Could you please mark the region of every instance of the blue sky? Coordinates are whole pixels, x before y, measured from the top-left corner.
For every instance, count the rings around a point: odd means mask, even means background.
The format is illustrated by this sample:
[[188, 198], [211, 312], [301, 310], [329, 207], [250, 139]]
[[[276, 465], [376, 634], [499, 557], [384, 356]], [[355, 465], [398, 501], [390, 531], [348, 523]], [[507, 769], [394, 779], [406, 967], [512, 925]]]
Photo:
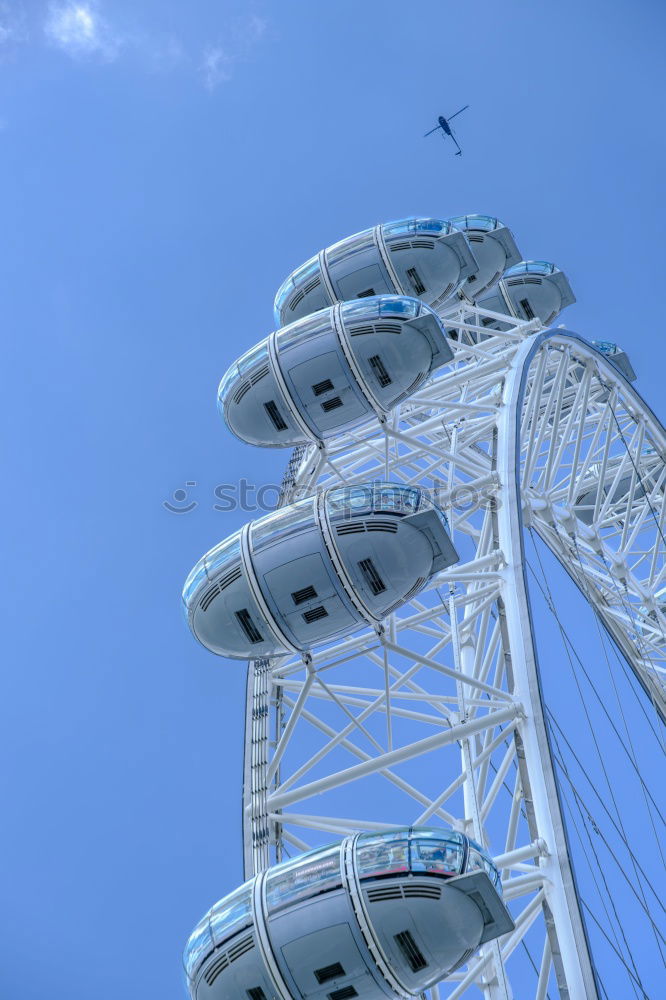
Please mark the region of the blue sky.
[[[249, 516], [212, 509], [218, 483], [279, 481], [286, 454], [252, 450], [231, 439], [214, 412], [216, 383], [232, 359], [270, 331], [273, 294], [287, 272], [321, 247], [375, 222], [416, 213], [446, 216], [475, 211], [496, 214], [510, 225], [525, 256], [551, 259], [567, 272], [579, 301], [564, 317], [571, 328], [592, 339], [617, 339], [631, 354], [641, 391], [662, 419], [664, 349], [660, 320], [664, 266], [664, 8], [658, 2], [451, 3], [440, 0], [228, 3], [154, 0], [0, 3], [0, 158], [1, 168], [0, 309], [9, 377], [5, 381], [5, 664], [0, 709], [3, 889], [0, 994], [23, 1000], [180, 997], [179, 952], [190, 929], [209, 904], [239, 882], [243, 667], [214, 659], [191, 640], [179, 616], [179, 589], [194, 560]], [[421, 139], [435, 117], [471, 105], [459, 120], [460, 158], [436, 138]], [[176, 516], [162, 506], [185, 482], [196, 509]], [[644, 964], [656, 985], [661, 966], [646, 946]], [[563, 608], [573, 610], [576, 598], [563, 584]], [[544, 667], [557, 677], [555, 652]]]

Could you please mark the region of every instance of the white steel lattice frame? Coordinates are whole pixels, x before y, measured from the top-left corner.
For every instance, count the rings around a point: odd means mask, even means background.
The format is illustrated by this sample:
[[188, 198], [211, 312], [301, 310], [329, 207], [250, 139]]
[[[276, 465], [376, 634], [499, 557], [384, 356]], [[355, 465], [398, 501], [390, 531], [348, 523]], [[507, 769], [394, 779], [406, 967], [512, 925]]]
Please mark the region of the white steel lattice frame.
[[[528, 935], [540, 962], [534, 996], [542, 1000], [555, 979], [561, 998], [596, 998], [598, 994], [569, 855], [544, 716], [523, 555], [523, 527], [529, 524], [561, 560], [626, 656], [659, 713], [666, 716], [666, 602], [658, 594], [666, 584], [664, 536], [666, 436], [660, 424], [615, 368], [587, 343], [564, 329], [543, 330], [535, 320], [523, 323], [461, 303], [442, 314], [456, 339], [454, 360], [387, 419], [318, 447], [297, 450], [287, 471], [284, 503], [322, 488], [377, 479], [398, 481], [428, 489], [447, 514], [460, 559], [382, 625], [314, 650], [311, 657], [254, 661], [248, 671], [244, 792], [245, 875], [249, 876], [282, 858], [354, 832], [442, 822], [469, 833], [490, 850], [503, 873], [504, 892], [516, 922], [516, 931], [486, 947], [433, 992], [453, 1000], [475, 987], [491, 1000], [511, 998], [511, 956]], [[483, 318], [502, 319], [510, 328], [501, 333], [483, 326]]]

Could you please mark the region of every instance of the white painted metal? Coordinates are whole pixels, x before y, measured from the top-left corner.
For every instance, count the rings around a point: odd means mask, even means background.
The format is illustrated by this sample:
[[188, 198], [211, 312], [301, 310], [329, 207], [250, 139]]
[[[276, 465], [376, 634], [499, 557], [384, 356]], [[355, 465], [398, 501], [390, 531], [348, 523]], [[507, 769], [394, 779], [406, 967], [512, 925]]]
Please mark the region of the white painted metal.
[[438, 987], [439, 996], [450, 1000], [480, 990], [488, 1000], [511, 998], [512, 956], [524, 941], [535, 947], [535, 998], [557, 988], [562, 999], [597, 998], [597, 990], [571, 867], [544, 718], [523, 557], [523, 518], [549, 545], [599, 613], [660, 713], [666, 714], [666, 598], [658, 598], [666, 583], [664, 551], [666, 434], [642, 401], [610, 364], [587, 343], [561, 329], [541, 331], [537, 321], [515, 324], [503, 333], [486, 328], [482, 320], [498, 317], [462, 302], [442, 314], [456, 339], [454, 360], [381, 425], [375, 422], [322, 446], [297, 449], [287, 474], [284, 501], [336, 484], [388, 478], [429, 489], [446, 512], [461, 562], [436, 576], [426, 589], [382, 624], [315, 650], [304, 662], [298, 655], [249, 665], [244, 804], [245, 858], [247, 876], [284, 857], [355, 832], [420, 823], [448, 823], [478, 839], [497, 857], [517, 929], [476, 956]]

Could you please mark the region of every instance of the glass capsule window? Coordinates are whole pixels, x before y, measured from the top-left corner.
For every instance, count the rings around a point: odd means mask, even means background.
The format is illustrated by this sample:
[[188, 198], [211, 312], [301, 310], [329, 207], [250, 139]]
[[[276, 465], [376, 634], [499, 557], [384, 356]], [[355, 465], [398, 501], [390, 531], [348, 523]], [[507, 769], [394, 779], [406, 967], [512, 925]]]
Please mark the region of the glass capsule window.
[[197, 563], [189, 574], [185, 582], [182, 593], [183, 610], [186, 618], [194, 596], [203, 583], [211, 578], [225, 565], [229, 566], [235, 561], [240, 559], [240, 533], [238, 532], [221, 542], [202, 557]]
[[618, 353], [618, 347], [615, 343], [608, 341], [594, 341], [593, 339], [592, 344], [597, 350], [606, 355], [613, 355]]
[[464, 866], [465, 844], [463, 836], [453, 831], [445, 836], [431, 831], [420, 833], [413, 833], [411, 840], [411, 870], [453, 875], [461, 874]]
[[238, 889], [225, 897], [212, 908], [209, 914], [210, 930], [215, 947], [242, 929], [253, 923], [251, 905], [253, 882], [249, 880]]
[[310, 497], [284, 508], [253, 522], [250, 536], [252, 553], [257, 553], [277, 542], [281, 542], [315, 523], [314, 498]]
[[348, 301], [341, 304], [341, 317], [345, 323], [353, 323], [361, 321], [367, 321], [376, 319], [379, 314], [379, 302], [382, 298], [378, 296], [369, 296], [358, 299]]
[[340, 869], [340, 844], [322, 849], [282, 864], [271, 870], [266, 877], [266, 901], [269, 914], [295, 902], [337, 888], [342, 885]]
[[422, 310], [420, 300], [404, 296], [385, 295], [367, 297], [342, 303], [341, 308], [341, 317], [346, 324], [372, 321], [380, 317], [396, 317], [403, 320], [408, 320], [417, 317]]
[[352, 259], [355, 255], [364, 253], [374, 247], [374, 239], [373, 230], [366, 230], [347, 238], [333, 245], [326, 250], [326, 264], [330, 270], [338, 263]]
[[190, 936], [186, 945], [183, 956], [183, 963], [186, 974], [189, 980], [193, 979], [197, 969], [201, 962], [214, 948], [214, 944], [210, 928], [210, 911], [198, 924]]
[[237, 362], [229, 367], [229, 368], [219, 383], [218, 392], [218, 401], [223, 404], [228, 396], [231, 387], [235, 385], [240, 378]]
[[466, 871], [478, 870], [482, 870], [486, 872], [498, 891], [501, 893], [501, 879], [500, 872], [480, 844], [469, 838], [469, 853]]
[[451, 876], [461, 874], [464, 868], [466, 837], [454, 831], [449, 832], [421, 830], [409, 833], [405, 831], [393, 831], [383, 834], [365, 834], [358, 839], [356, 850], [357, 870], [361, 879], [410, 871], [438, 873]]
[[186, 608], [195, 593], [207, 578], [207, 574], [205, 564], [205, 556], [195, 566], [189, 574], [185, 582], [182, 593], [182, 600]]
[[308, 283], [313, 278], [320, 273], [319, 258], [315, 255], [294, 271], [283, 283], [280, 287], [276, 295], [274, 306], [275, 306], [276, 315], [283, 310], [295, 291], [295, 286]]
[[440, 874], [444, 876], [453, 877], [468, 871], [485, 871], [498, 892], [502, 892], [500, 873], [488, 855], [480, 846], [462, 834], [455, 831], [419, 828], [411, 830], [395, 830], [380, 834], [362, 834], [356, 842], [356, 863], [359, 877], [367, 879], [406, 872]]
[[468, 853], [467, 871], [473, 871], [478, 870], [485, 871], [485, 867], [483, 858], [479, 852], [470, 846]]
[[356, 846], [356, 863], [358, 875], [361, 879], [410, 871], [409, 856], [409, 844], [407, 831], [392, 831], [384, 834], [366, 834], [359, 837]]
[[369, 297], [342, 303], [341, 310], [341, 315], [344, 322], [349, 324], [361, 321], [367, 322], [382, 317], [394, 317], [404, 320], [409, 320], [417, 317], [423, 311], [421, 301], [407, 296], [383, 295]]
[[218, 388], [218, 402], [223, 405], [230, 391], [243, 376], [262, 361], [268, 362], [268, 349], [267, 340], [264, 340], [241, 356], [228, 370], [223, 377]]
[[326, 508], [330, 517], [337, 518], [369, 512], [373, 505], [373, 485], [359, 485], [350, 487], [342, 487], [330, 490], [326, 495]]
[[204, 557], [206, 569], [209, 577], [211, 577], [224, 566], [240, 558], [240, 532], [236, 532], [235, 534], [224, 540], [208, 552]]
[[329, 308], [314, 313], [292, 323], [278, 332], [278, 347], [280, 351], [299, 345], [322, 333], [328, 332], [331, 328], [331, 316]]
[[421, 490], [397, 484], [377, 482], [355, 486], [332, 489], [326, 495], [327, 512], [332, 519], [337, 519], [369, 512], [373, 510], [392, 511], [402, 515], [413, 513], [418, 510], [421, 498]]
[[419, 507], [422, 495], [420, 489], [392, 484], [376, 483], [373, 487], [374, 507], [383, 510], [389, 510], [403, 514], [415, 513]]
[[501, 224], [498, 219], [491, 216], [476, 214], [451, 217], [448, 221], [456, 228], [467, 231], [480, 231], [489, 232], [499, 228]]
[[430, 218], [407, 218], [409, 219], [398, 220], [382, 225], [382, 231], [385, 238], [400, 235], [427, 233], [439, 235], [451, 233], [452, 227], [449, 221]]
[[276, 294], [274, 302], [274, 315], [278, 325], [281, 320], [281, 315], [286, 306], [289, 299], [294, 290], [292, 279], [289, 278], [281, 285]]
[[505, 271], [503, 277], [505, 278], [526, 273], [532, 273], [542, 275], [548, 275], [554, 273], [557, 269], [554, 264], [544, 261], [523, 261], [513, 266]]
[[379, 314], [382, 316], [397, 316], [403, 319], [409, 319], [416, 318], [422, 310], [420, 300], [408, 297], [387, 297], [380, 297], [379, 304]]
[[315, 255], [294, 271], [291, 276], [291, 280], [295, 286], [297, 284], [305, 283], [315, 276], [319, 274], [320, 268], [319, 259], [318, 255]]
[[241, 376], [245, 374], [261, 362], [268, 360], [268, 348], [267, 341], [264, 340], [242, 355], [238, 362], [238, 368]]

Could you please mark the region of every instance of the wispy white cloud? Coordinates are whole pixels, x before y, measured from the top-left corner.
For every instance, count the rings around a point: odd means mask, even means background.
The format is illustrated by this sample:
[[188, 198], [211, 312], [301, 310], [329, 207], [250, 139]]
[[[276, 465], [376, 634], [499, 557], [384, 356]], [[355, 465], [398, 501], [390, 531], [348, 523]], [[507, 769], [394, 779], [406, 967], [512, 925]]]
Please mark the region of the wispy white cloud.
[[269, 25], [266, 19], [254, 14], [237, 20], [230, 28], [228, 40], [208, 46], [204, 49], [201, 71], [205, 86], [212, 91], [219, 85], [230, 80], [238, 63], [246, 59], [253, 48], [266, 34]]
[[102, 16], [96, 3], [91, 1], [87, 3], [57, 0], [53, 0], [49, 5], [44, 31], [49, 42], [69, 55], [75, 57], [92, 56], [106, 60], [111, 60], [115, 58], [120, 47], [120, 40]]
[[205, 85], [209, 90], [213, 90], [221, 83], [230, 80], [233, 74], [235, 59], [232, 54], [220, 46], [207, 46], [204, 52], [204, 56], [201, 68]]
[[242, 22], [240, 22], [239, 31], [242, 40], [248, 43], [253, 44], [265, 36], [268, 28], [268, 20], [257, 15], [251, 15]]
[[213, 91], [220, 85], [231, 80], [239, 64], [250, 59], [253, 51], [271, 32], [271, 23], [255, 12], [226, 22], [218, 39], [212, 39], [197, 51], [181, 39], [178, 34], [156, 32], [134, 24], [130, 28], [125, 22], [119, 30], [118, 21], [106, 18], [111, 5], [103, 0], [45, 0], [39, 11], [32, 11], [29, 31], [23, 0], [0, 0], [0, 62], [12, 57], [23, 43], [37, 40], [39, 36], [48, 44], [73, 59], [90, 59], [110, 63], [121, 55], [150, 72], [164, 73], [187, 70], [197, 72], [208, 90]]

